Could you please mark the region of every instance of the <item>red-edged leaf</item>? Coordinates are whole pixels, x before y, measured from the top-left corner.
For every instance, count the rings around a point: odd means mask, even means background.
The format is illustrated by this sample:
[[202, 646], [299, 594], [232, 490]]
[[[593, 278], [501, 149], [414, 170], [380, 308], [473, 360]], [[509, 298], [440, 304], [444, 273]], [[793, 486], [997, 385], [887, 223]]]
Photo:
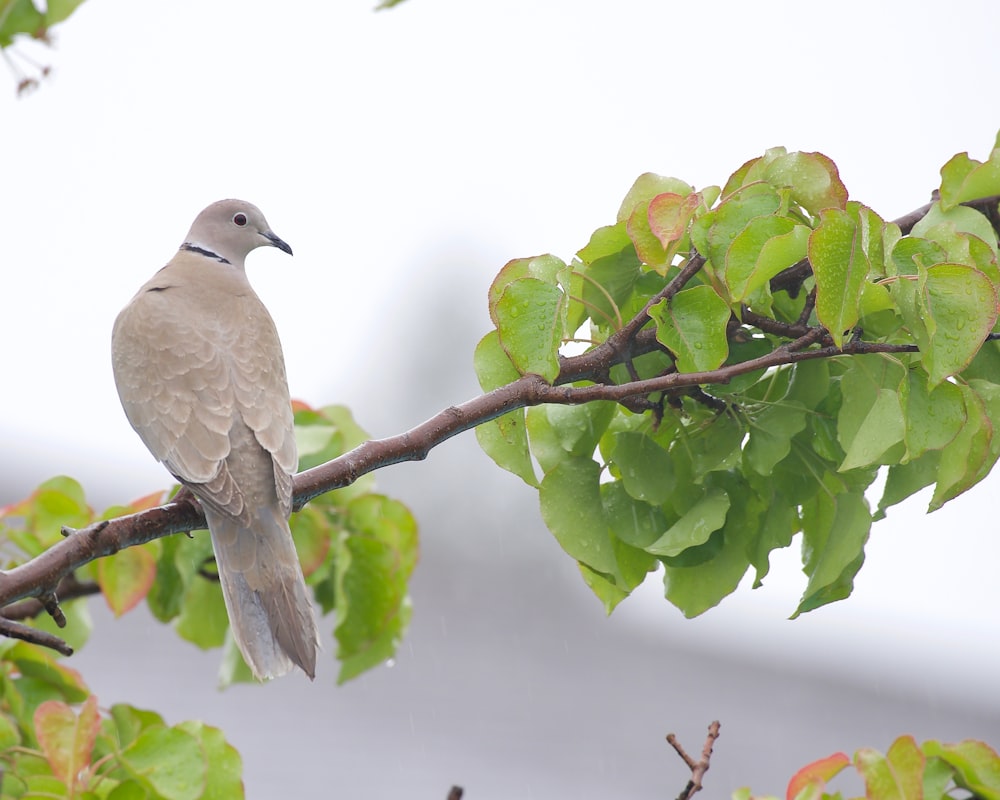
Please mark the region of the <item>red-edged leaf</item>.
[[839, 752], [809, 764], [797, 771], [790, 781], [786, 793], [786, 800], [794, 800], [802, 795], [803, 791], [807, 789], [817, 790], [816, 797], [824, 787], [826, 783], [852, 762], [844, 752]]
[[146, 546], [135, 546], [123, 550], [111, 557], [101, 559], [98, 565], [98, 583], [109, 606], [116, 616], [120, 616], [133, 608], [146, 597], [156, 576], [156, 559]]
[[78, 717], [69, 706], [61, 701], [49, 700], [39, 705], [34, 714], [34, 722], [37, 739], [54, 774], [69, 787], [77, 786], [83, 771], [90, 763], [91, 754], [100, 725], [96, 697], [92, 695], [86, 699]]

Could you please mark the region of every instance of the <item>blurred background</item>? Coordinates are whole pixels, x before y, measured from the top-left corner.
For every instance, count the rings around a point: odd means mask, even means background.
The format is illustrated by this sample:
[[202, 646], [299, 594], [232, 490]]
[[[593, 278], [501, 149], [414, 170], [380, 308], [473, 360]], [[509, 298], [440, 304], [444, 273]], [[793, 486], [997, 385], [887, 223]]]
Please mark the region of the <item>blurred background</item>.
[[[507, 259], [550, 252], [568, 260], [598, 226], [611, 223], [625, 190], [645, 170], [673, 175], [699, 186], [722, 183], [737, 166], [773, 146], [823, 152], [836, 161], [851, 195], [890, 219], [926, 203], [944, 161], [960, 150], [985, 159], [1000, 127], [993, 86], [1000, 73], [999, 6], [990, 0], [916, 6], [901, 2], [675, 4], [652, 0], [410, 0], [393, 11], [373, 13], [374, 0], [257, 2], [89, 0], [57, 33], [55, 50], [23, 43], [12, 58], [54, 65], [53, 74], [30, 96], [15, 98], [16, 74], [0, 82], [3, 157], [0, 427], [0, 506], [20, 498], [52, 474], [80, 479], [96, 508], [129, 500], [169, 484], [123, 418], [111, 377], [108, 345], [113, 317], [145, 279], [171, 257], [197, 211], [217, 198], [242, 197], [259, 205], [297, 255], [258, 250], [247, 270], [283, 336], [292, 394], [313, 404], [346, 403], [373, 436], [393, 435], [477, 393], [471, 351], [489, 326], [485, 289]], [[663, 740], [671, 730], [695, 753], [712, 718], [723, 722], [706, 787], [716, 797], [740, 786], [780, 795], [795, 768], [840, 749], [887, 748], [896, 735], [1000, 742], [1000, 591], [994, 476], [937, 513], [925, 517], [927, 497], [913, 498], [876, 526], [852, 598], [788, 622], [805, 585], [795, 547], [780, 553], [761, 591], [741, 590], [692, 622], [665, 603], [656, 577], [608, 618], [539, 520], [536, 493], [491, 464], [469, 433], [442, 445], [425, 461], [379, 472], [380, 488], [410, 504], [421, 524], [422, 554], [413, 585], [414, 621], [394, 663], [337, 689], [330, 641], [315, 684], [298, 675], [267, 685], [215, 690], [218, 652], [201, 653], [139, 610], [115, 622], [100, 599], [91, 600], [96, 635], [73, 660], [105, 706], [120, 701], [157, 709], [173, 721], [196, 717], [221, 727], [243, 755], [248, 797], [257, 800], [291, 792], [437, 799], [458, 783], [472, 800], [676, 796], [689, 773]]]

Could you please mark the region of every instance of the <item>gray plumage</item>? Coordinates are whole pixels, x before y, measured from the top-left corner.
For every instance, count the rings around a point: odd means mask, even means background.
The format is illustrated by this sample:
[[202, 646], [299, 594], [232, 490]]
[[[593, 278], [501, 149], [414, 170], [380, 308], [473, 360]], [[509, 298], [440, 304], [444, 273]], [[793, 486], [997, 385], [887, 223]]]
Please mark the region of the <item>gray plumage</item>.
[[319, 634], [288, 525], [297, 457], [291, 408], [280, 342], [272, 319], [246, 279], [244, 260], [258, 246], [274, 246], [290, 254], [292, 249], [272, 232], [261, 212], [250, 203], [224, 199], [200, 212], [176, 256], [144, 285], [117, 317], [112, 334], [112, 359], [116, 385], [126, 416], [150, 452], [202, 502], [211, 535], [234, 639], [255, 676], [261, 679], [284, 675], [296, 665], [313, 678]]

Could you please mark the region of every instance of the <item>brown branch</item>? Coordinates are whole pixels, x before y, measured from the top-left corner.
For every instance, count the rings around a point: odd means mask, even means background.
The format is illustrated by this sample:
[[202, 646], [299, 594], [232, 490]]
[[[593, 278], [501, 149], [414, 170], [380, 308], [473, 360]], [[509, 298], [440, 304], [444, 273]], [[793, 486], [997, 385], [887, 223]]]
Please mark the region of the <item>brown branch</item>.
[[[653, 329], [646, 329], [649, 308], [656, 302], [673, 297], [704, 266], [704, 259], [696, 252], [687, 264], [636, 316], [601, 344], [580, 355], [560, 359], [560, 372], [552, 385], [537, 375], [528, 375], [484, 395], [446, 409], [407, 432], [390, 438], [369, 441], [329, 462], [296, 475], [294, 482], [294, 502], [297, 509], [319, 495], [349, 485], [366, 473], [397, 463], [424, 459], [432, 449], [452, 437], [517, 409], [544, 404], [578, 405], [598, 400], [610, 400], [638, 407], [649, 403], [651, 394], [665, 393], [708, 384], [725, 384], [738, 375], [810, 359], [848, 355], [917, 352], [915, 345], [882, 344], [852, 339], [839, 349], [833, 346], [823, 328], [808, 328], [802, 323], [785, 326], [773, 332], [797, 338], [756, 359], [700, 373], [672, 373], [616, 385], [606, 379], [611, 367], [660, 348]], [[69, 531], [67, 537], [30, 561], [0, 573], [0, 610], [24, 598], [42, 598], [41, 606], [59, 614], [51, 596], [67, 596], [57, 591], [77, 567], [127, 548], [175, 533], [205, 528], [204, 516], [196, 501], [182, 491], [168, 504], [119, 518], [99, 522], [78, 531]], [[7, 609], [17, 615], [30, 607], [30, 616], [37, 613], [37, 606], [15, 606]], [[995, 207], [996, 197], [973, 202]], [[11, 618], [3, 632], [16, 637]], [[749, 324], [763, 326], [765, 317], [753, 317]], [[600, 381], [592, 385], [571, 386], [585, 381]]]
[[688, 755], [678, 741], [673, 733], [668, 734], [666, 739], [682, 759], [691, 771], [691, 777], [685, 788], [678, 796], [677, 800], [689, 800], [696, 792], [701, 791], [704, 774], [708, 771], [715, 741], [719, 737], [720, 727], [719, 721], [714, 721], [709, 725], [708, 734], [702, 752], [700, 760], [696, 762]]
[[58, 637], [45, 631], [10, 620], [4, 617], [0, 617], [0, 635], [21, 640], [55, 650], [65, 656], [71, 656], [74, 651], [65, 641]]
[[[95, 581], [80, 581], [71, 573], [61, 580], [56, 588], [55, 595], [60, 601], [65, 602], [79, 598], [100, 593], [100, 586]], [[0, 615], [11, 620], [21, 620], [34, 618], [46, 610], [41, 601], [33, 598], [8, 605], [0, 611]]]
[[462, 787], [457, 786], [453, 786], [450, 790], [448, 795], [447, 800], [461, 800], [464, 794]]

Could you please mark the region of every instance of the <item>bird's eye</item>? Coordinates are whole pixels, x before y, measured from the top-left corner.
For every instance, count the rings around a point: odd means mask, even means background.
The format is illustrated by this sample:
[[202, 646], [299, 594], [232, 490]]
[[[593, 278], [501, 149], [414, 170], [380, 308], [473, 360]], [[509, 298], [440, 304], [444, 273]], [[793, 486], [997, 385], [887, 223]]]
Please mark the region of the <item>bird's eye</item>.
[[233, 220], [234, 224], [240, 227], [244, 227], [247, 223], [247, 218], [245, 214], [241, 213], [234, 214]]

